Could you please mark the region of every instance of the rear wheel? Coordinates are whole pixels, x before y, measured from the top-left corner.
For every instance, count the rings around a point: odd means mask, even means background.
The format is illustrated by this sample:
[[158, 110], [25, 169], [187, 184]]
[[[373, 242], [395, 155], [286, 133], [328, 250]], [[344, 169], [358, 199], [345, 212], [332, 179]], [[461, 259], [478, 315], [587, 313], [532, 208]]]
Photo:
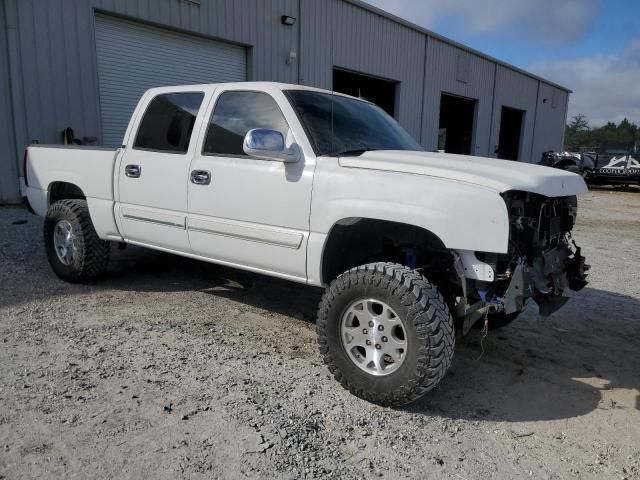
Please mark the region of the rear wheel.
[[57, 202], [50, 206], [44, 222], [44, 236], [46, 252], [50, 265], [57, 276], [66, 281], [75, 283], [90, 281], [100, 276], [106, 269], [108, 263], [110, 251], [110, 243], [100, 240], [92, 224], [86, 201], [78, 199], [65, 199]]
[[419, 273], [402, 265], [387, 263], [376, 263], [355, 268], [339, 276], [328, 288], [320, 303], [317, 326], [320, 350], [329, 369], [340, 383], [358, 397], [385, 406], [401, 406], [415, 401], [437, 386], [451, 365], [454, 351], [454, 334], [453, 321], [448, 308], [438, 290]]

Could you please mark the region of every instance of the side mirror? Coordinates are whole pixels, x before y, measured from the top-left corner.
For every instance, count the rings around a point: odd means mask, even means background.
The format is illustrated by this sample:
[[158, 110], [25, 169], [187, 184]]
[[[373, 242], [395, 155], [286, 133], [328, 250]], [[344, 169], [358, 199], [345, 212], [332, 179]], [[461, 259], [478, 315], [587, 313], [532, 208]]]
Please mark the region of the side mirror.
[[279, 161], [287, 163], [296, 162], [299, 157], [299, 149], [294, 145], [290, 148], [286, 147], [283, 135], [277, 131], [266, 129], [252, 129], [246, 134], [243, 145], [243, 149], [246, 154], [250, 156], [262, 159]]

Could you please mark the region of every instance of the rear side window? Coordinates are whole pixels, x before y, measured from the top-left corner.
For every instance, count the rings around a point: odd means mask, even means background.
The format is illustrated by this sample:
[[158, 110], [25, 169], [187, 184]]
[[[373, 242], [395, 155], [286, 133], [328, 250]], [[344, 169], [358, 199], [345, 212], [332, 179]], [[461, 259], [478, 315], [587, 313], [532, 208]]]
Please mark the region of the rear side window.
[[280, 132], [286, 140], [289, 127], [282, 113], [274, 99], [267, 94], [259, 92], [242, 91], [222, 92], [217, 102], [209, 125], [203, 150], [203, 154], [214, 155], [246, 156], [243, 150], [244, 139], [248, 131], [258, 128], [270, 129]]
[[181, 92], [158, 95], [150, 102], [139, 127], [133, 148], [172, 153], [187, 153], [195, 121], [204, 96], [202, 92]]

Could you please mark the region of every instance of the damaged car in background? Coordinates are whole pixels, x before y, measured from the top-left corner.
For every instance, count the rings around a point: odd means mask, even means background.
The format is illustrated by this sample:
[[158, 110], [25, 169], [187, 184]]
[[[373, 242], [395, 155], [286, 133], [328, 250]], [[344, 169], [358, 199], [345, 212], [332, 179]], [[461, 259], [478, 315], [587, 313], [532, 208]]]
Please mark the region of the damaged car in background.
[[48, 261], [58, 277], [69, 282], [92, 282], [107, 270], [111, 243], [144, 247], [247, 270], [326, 289], [318, 308], [317, 333], [320, 352], [338, 382], [357, 396], [382, 405], [400, 406], [418, 399], [440, 384], [452, 362], [456, 335], [466, 335], [475, 323], [494, 329], [512, 322], [532, 300], [543, 315], [549, 315], [566, 303], [566, 291], [583, 289], [588, 267], [572, 236], [578, 210], [577, 195], [587, 192], [582, 176], [557, 169], [495, 159], [427, 152], [386, 112], [365, 100], [303, 86], [258, 82], [154, 88], [140, 99], [119, 149], [31, 145], [24, 154], [27, 204], [44, 219], [44, 239]]

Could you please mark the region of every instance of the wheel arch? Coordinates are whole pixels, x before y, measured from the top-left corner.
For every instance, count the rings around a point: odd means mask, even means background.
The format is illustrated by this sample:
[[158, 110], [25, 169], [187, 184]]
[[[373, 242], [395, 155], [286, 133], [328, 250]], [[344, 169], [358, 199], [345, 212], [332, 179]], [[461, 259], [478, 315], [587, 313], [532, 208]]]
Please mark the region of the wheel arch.
[[47, 207], [58, 201], [66, 199], [86, 199], [87, 198], [83, 190], [79, 186], [74, 183], [63, 181], [53, 181], [48, 185], [47, 192]]
[[395, 261], [402, 264], [407, 264], [402, 257], [407, 255], [411, 256], [410, 248], [420, 249], [422, 254], [437, 252], [441, 253], [450, 252], [441, 238], [431, 230], [418, 225], [394, 221], [373, 217], [347, 217], [335, 222], [330, 229], [324, 241], [320, 261], [320, 280], [321, 284], [327, 284], [349, 269], [357, 266], [375, 261]]

